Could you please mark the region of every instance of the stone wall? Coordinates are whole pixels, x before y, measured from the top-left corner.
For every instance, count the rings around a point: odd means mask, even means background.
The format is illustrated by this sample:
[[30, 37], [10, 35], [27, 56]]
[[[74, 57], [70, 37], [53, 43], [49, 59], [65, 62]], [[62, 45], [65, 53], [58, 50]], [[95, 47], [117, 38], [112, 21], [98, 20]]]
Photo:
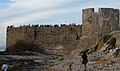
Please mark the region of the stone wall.
[[119, 12], [119, 29], [120, 27], [120, 10]]
[[32, 27], [15, 27], [11, 28], [7, 28], [7, 35], [6, 40], [7, 38], [6, 44], [7, 42], [6, 46], [9, 47], [16, 44], [18, 40], [19, 41], [26, 41], [26, 43], [29, 43], [34, 41], [34, 28]]
[[[7, 42], [6, 40], [7, 45], [7, 47], [6, 45], [8, 51], [12, 51], [9, 49], [13, 48], [12, 49], [16, 48], [17, 51], [18, 47], [20, 50], [18, 51], [21, 51], [21, 49], [28, 50], [27, 47], [28, 48], [32, 48], [30, 50], [36, 50], [34, 51], [44, 50], [57, 54], [67, 53], [68, 55], [73, 49], [80, 48], [88, 48], [95, 44], [98, 39], [98, 34], [102, 34], [100, 33], [104, 34], [102, 35], [110, 33], [111, 31], [115, 31], [119, 30], [120, 21], [119, 20], [119, 11], [118, 9], [108, 8], [99, 8], [98, 12], [94, 12], [94, 8], [89, 8], [87, 9], [83, 9], [82, 16], [82, 26], [73, 24], [68, 25], [62, 24], [61, 26], [55, 25], [54, 26], [48, 25], [37, 25], [29, 26], [31, 25], [26, 26], [22, 26], [18, 27], [9, 26], [7, 29]], [[31, 46], [28, 46], [29, 45]]]
[[[35, 26], [9, 27], [7, 28], [7, 40], [6, 43], [7, 43], [7, 49], [9, 51], [9, 49], [11, 49], [11, 48], [17, 48], [18, 47], [22, 49], [23, 43], [24, 43], [25, 46], [27, 46], [27, 47], [24, 47], [24, 48], [28, 48], [31, 47], [31, 46], [28, 47], [27, 45], [29, 45], [29, 44], [33, 44], [38, 47], [38, 48], [46, 50], [46, 51], [50, 51], [53, 52], [54, 51], [55, 52], [56, 51], [57, 52], [57, 49], [59, 52], [60, 50], [70, 50], [76, 48], [77, 44], [78, 44], [81, 36], [81, 26], [80, 25], [62, 25], [62, 26], [58, 26], [57, 25], [53, 27], [53, 26], [49, 26], [49, 27], [48, 26], [42, 26], [40, 27], [40, 26], [35, 27]], [[21, 43], [19, 46], [18, 43]], [[33, 46], [33, 48], [36, 48]], [[25, 45], [26, 43], [27, 45]], [[17, 45], [16, 47], [15, 45]], [[32, 49], [33, 51], [34, 49]], [[21, 46], [21, 47], [20, 46]], [[38, 49], [39, 50], [39, 49]]]
[[82, 36], [86, 35], [90, 35], [91, 33], [90, 34], [91, 30], [91, 26], [92, 20], [92, 15], [94, 12], [94, 8], [91, 8], [87, 9], [83, 9], [82, 14]]
[[119, 30], [119, 10], [118, 9], [108, 8], [99, 8], [98, 12], [94, 12], [94, 8], [90, 8], [88, 9], [83, 9], [83, 17], [82, 32], [82, 36], [99, 35], [97, 34], [102, 33], [111, 33], [109, 32], [113, 31]]
[[119, 11], [118, 9], [108, 8], [99, 8], [97, 13], [96, 11], [95, 13], [94, 8], [89, 8], [87, 9], [83, 9], [82, 12], [82, 36], [80, 40], [80, 44], [79, 42], [78, 47], [84, 48], [88, 48], [92, 46], [93, 45], [98, 41], [99, 37], [98, 35], [101, 35], [101, 32], [103, 36], [104, 35], [110, 33], [110, 32], [119, 30]]

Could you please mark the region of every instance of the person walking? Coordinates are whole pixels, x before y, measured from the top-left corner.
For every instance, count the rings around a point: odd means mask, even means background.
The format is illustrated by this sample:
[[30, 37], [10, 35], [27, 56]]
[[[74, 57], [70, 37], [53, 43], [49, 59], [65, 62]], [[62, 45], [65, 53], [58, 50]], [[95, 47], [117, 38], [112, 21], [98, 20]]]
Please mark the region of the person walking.
[[88, 62], [87, 56], [86, 52], [83, 52], [82, 59], [83, 59], [82, 63], [84, 66], [84, 71], [86, 71], [86, 66]]
[[2, 67], [2, 71], [7, 71], [8, 67], [8, 65], [7, 64], [3, 64]]

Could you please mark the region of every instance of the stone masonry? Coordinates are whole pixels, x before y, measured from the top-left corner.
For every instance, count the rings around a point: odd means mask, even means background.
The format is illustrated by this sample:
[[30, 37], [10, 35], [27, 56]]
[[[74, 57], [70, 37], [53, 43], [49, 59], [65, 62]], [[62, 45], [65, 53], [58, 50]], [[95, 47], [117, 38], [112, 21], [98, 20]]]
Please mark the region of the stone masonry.
[[103, 34], [110, 33], [112, 31], [120, 30], [119, 29], [119, 9], [107, 8], [100, 8], [99, 7], [98, 12], [94, 12], [94, 8], [87, 8], [89, 9], [85, 9], [81, 10], [83, 11], [82, 18], [83, 16], [82, 22], [83, 20], [82, 27], [82, 36], [99, 35], [97, 34], [101, 33], [105, 33]]
[[[98, 12], [94, 12], [94, 8], [89, 8], [87, 9], [83, 9], [82, 20], [82, 26], [73, 24], [67, 25], [64, 24], [60, 26], [56, 25], [53, 26], [49, 25], [37, 25], [29, 26], [31, 25], [16, 27], [12, 26], [8, 26], [7, 30], [6, 43], [7, 50], [8, 50], [15, 47], [16, 49], [19, 45], [20, 47], [19, 48], [23, 47], [18, 43], [27, 44], [34, 44], [31, 46], [34, 46], [34, 45], [40, 48], [45, 48], [43, 49], [52, 51], [56, 50], [61, 51], [59, 50], [69, 51], [81, 46], [82, 47], [88, 47], [96, 43], [97, 35], [100, 33], [107, 34], [111, 32], [111, 31], [115, 31], [119, 30], [119, 11], [118, 9], [108, 8], [99, 8]], [[30, 46], [28, 46], [24, 48], [29, 48]], [[93, 42], [90, 41], [92, 40]]]
[[[81, 35], [81, 26], [79, 25], [71, 24], [69, 25], [62, 25], [60, 26], [56, 25], [52, 26], [48, 25], [41, 25], [25, 26], [16, 27], [10, 26], [7, 28], [7, 36], [6, 40], [7, 38], [6, 44], [7, 42], [7, 49], [9, 52], [11, 48], [20, 48], [20, 50], [24, 48], [25, 49], [30, 47], [33, 46], [33, 47], [35, 46], [36, 48], [36, 46], [41, 49], [49, 50], [53, 51], [51, 50], [59, 50], [64, 48], [64, 50], [68, 49], [75, 48], [77, 44], [80, 39]], [[31, 45], [31, 46], [27, 46], [30, 45]]]

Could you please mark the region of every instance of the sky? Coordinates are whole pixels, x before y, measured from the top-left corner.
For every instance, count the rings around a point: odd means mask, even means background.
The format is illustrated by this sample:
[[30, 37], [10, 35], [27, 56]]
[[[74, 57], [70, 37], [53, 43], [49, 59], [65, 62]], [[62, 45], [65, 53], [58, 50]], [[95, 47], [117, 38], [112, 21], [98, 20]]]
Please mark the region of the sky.
[[120, 0], [0, 0], [0, 49], [5, 48], [6, 46], [6, 27], [11, 25], [20, 26], [18, 25], [39, 24], [52, 24], [50, 25], [59, 24], [66, 24], [73, 23], [82, 24], [82, 9], [89, 8], [95, 8], [96, 12], [97, 10], [97, 9], [102, 7], [115, 8], [120, 9]]

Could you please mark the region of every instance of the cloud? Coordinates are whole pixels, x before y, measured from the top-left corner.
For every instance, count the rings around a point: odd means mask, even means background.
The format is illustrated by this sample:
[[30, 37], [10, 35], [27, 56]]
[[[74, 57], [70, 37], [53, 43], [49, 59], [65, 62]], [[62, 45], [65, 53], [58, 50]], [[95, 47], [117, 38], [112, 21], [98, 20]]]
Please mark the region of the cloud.
[[88, 8], [92, 7], [95, 8], [104, 7], [108, 7], [119, 8], [120, 10], [120, 4], [119, 0], [108, 0], [110, 1], [102, 0], [96, 0], [98, 1], [94, 0], [8, 0], [8, 1], [6, 4], [4, 1], [4, 5], [1, 5], [0, 8], [0, 30], [4, 30], [0, 32], [1, 35], [0, 35], [0, 39], [2, 39], [0, 42], [1, 45], [5, 40], [5, 29], [6, 29], [5, 27], [9, 25], [13, 25], [11, 24], [18, 26], [21, 24], [42, 23], [40, 22], [47, 21], [44, 23], [50, 23], [54, 22], [59, 23], [63, 22], [65, 23], [72, 22], [72, 21], [76, 23], [81, 23], [82, 19], [81, 20], [82, 16], [82, 11], [80, 11], [84, 8]]
[[[10, 25], [11, 23], [11, 25], [14, 24], [12, 25], [20, 24], [32, 21], [39, 19], [46, 19], [52, 16], [60, 14], [68, 13], [69, 12], [73, 12], [73, 13], [77, 11], [79, 9], [77, 8], [73, 8], [75, 9], [68, 8], [70, 9], [53, 9], [46, 11], [40, 12], [40, 11], [28, 13], [29, 14], [24, 14], [21, 16], [17, 18], [13, 18], [6, 21], [1, 22], [3, 25], [4, 23], [4, 26]], [[74, 11], [71, 11], [72, 10]], [[46, 21], [47, 21], [48, 20], [46, 20]]]
[[13, 0], [16, 2], [12, 4], [11, 7], [15, 7], [24, 8], [30, 9], [35, 8], [46, 8], [55, 6], [59, 5], [70, 2], [70, 1], [74, 1], [72, 0], [33, 0], [35, 1], [31, 0]]
[[[16, 3], [12, 3], [8, 10], [5, 10], [7, 11], [3, 14], [1, 15], [4, 15], [5, 19], [6, 20], [1, 21], [1, 24], [5, 24], [1, 26], [5, 26], [10, 25], [14, 24], [13, 25], [26, 23], [27, 22], [33, 21], [37, 19], [42, 19], [47, 18], [54, 15], [68, 12], [72, 12], [78, 10], [78, 7], [77, 9], [75, 8], [64, 8], [66, 9], [62, 8], [57, 8], [57, 5], [58, 7], [64, 4], [66, 4], [71, 2], [74, 0], [69, 0], [63, 1], [65, 0], [58, 0], [60, 1], [56, 0], [43, 0], [45, 1], [41, 0], [33, 0], [35, 1], [31, 0], [14, 0], [15, 2]], [[52, 8], [52, 7], [56, 7], [56, 8]], [[15, 10], [19, 9], [18, 11]], [[14, 10], [12, 10], [13, 8]], [[21, 10], [22, 9], [24, 10]]]
[[10, 5], [6, 5], [7, 7], [1, 9], [0, 14], [0, 22], [1, 20], [0, 27], [1, 25], [0, 30], [1, 30], [0, 33], [1, 34], [0, 37], [1, 41], [0, 39], [0, 44], [5, 45], [5, 31], [6, 27], [5, 29], [6, 26], [14, 24], [15, 25], [25, 24], [25, 23], [33, 21], [38, 19], [42, 19], [49, 18], [51, 16], [58, 14], [64, 13], [70, 11], [70, 8], [69, 10], [65, 9], [60, 9], [57, 7], [61, 7], [59, 6], [64, 5], [68, 3], [74, 1], [72, 0], [64, 0], [66, 1], [62, 0], [11, 0], [11, 2], [10, 3], [6, 3]]
[[[48, 17], [53, 16], [57, 14], [58, 14], [59, 17], [59, 14], [67, 12], [69, 13], [73, 12], [74, 13], [75, 11], [79, 11], [83, 8], [94, 7], [96, 8], [101, 7], [117, 7], [118, 9], [119, 5], [120, 7], [119, 0], [115, 0], [117, 1], [116, 3], [118, 4], [112, 4], [107, 1], [103, 0], [97, 0], [99, 1], [93, 0], [89, 0], [91, 1], [85, 0], [79, 0], [81, 1], [75, 0], [77, 1], [73, 0], [9, 0], [12, 1], [8, 4], [11, 4], [6, 8], [4, 9], [2, 13], [0, 13], [0, 18], [2, 18], [2, 20], [0, 20], [2, 25], [3, 24], [4, 24], [3, 26], [11, 24], [15, 24], [28, 22], [38, 19], [50, 18]], [[74, 3], [78, 5], [79, 6], [76, 6], [72, 7], [73, 2]], [[66, 5], [71, 6], [70, 8], [66, 8], [65, 4]], [[111, 0], [109, 1], [114, 3], [114, 0]], [[62, 7], [63, 6], [65, 7]], [[60, 8], [61, 7], [63, 8]]]
[[14, 1], [14, 3], [11, 3], [11, 5], [5, 9], [3, 10], [6, 11], [1, 13], [2, 18], [4, 18], [6, 19], [3, 19], [2, 24], [5, 24], [2, 26], [5, 26], [11, 24], [15, 24], [25, 22], [32, 20], [34, 20], [38, 18], [44, 18], [50, 16], [48, 15], [58, 14], [56, 13], [60, 14], [58, 13], [63, 12], [63, 10], [59, 10], [59, 9], [53, 7], [58, 7], [64, 4], [66, 4], [73, 1], [74, 0], [64, 0], [66, 1], [62, 0], [11, 0], [12, 2]]
[[90, 7], [97, 8], [102, 8], [100, 7], [107, 8], [115, 8], [120, 9], [120, 1], [118, 0], [108, 0], [110, 1], [106, 0], [96, 0], [98, 1], [94, 0], [90, 0], [86, 2], [83, 6], [85, 8], [92, 8]]
[[8, 17], [10, 12], [12, 16], [13, 15], [21, 13], [28, 12], [36, 10], [43, 10], [50, 9], [56, 7], [58, 7], [64, 4], [66, 4], [75, 0], [13, 0], [15, 1], [11, 3], [8, 7], [4, 9], [6, 11], [0, 15], [4, 15], [5, 16], [6, 14]]

